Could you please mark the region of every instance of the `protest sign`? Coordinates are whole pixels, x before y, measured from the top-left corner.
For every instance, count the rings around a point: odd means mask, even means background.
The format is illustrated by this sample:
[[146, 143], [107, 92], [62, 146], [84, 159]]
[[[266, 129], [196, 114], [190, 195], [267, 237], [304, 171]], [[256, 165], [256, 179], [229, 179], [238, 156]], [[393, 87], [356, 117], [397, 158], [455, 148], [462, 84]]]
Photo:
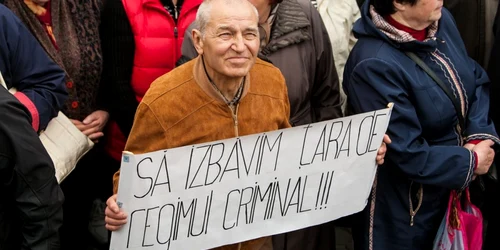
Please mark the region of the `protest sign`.
[[299, 229], [327, 222], [362, 210], [366, 204], [376, 171], [375, 157], [387, 128], [392, 108], [388, 108], [363, 114], [276, 131], [136, 155], [124, 153], [122, 161], [118, 198], [118, 203], [128, 215], [128, 223], [112, 235], [111, 250], [133, 249], [206, 249]]

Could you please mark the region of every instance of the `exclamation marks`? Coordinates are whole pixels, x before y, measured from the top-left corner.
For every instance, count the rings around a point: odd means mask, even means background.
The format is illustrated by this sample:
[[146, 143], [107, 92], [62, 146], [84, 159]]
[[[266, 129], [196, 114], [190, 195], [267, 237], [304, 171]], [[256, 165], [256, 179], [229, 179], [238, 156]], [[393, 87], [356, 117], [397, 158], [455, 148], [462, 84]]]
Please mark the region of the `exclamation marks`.
[[333, 178], [334, 171], [331, 171], [331, 172], [323, 173], [322, 172], [321, 177], [318, 188], [316, 202], [315, 206], [315, 210], [320, 209], [320, 210], [324, 208], [326, 209], [327, 203], [328, 205], [328, 200], [330, 192], [330, 190]]

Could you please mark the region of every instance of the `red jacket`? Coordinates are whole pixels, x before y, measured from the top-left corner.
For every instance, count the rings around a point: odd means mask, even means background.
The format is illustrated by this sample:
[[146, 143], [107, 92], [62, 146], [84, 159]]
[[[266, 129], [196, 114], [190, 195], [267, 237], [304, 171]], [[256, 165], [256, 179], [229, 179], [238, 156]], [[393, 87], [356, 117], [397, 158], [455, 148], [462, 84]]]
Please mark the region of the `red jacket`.
[[[134, 91], [137, 101], [140, 102], [153, 81], [157, 78], [167, 73], [175, 67], [175, 63], [181, 57], [181, 46], [183, 41], [184, 33], [189, 25], [195, 20], [198, 7], [203, 0], [185, 0], [183, 4], [176, 24], [173, 18], [165, 9], [159, 0], [122, 0], [125, 11], [131, 26], [135, 44], [135, 49], [134, 60], [131, 79], [130, 83]], [[120, 160], [122, 152], [125, 146], [126, 138], [120, 130], [116, 123], [110, 124], [109, 141], [107, 146], [107, 150], [110, 155], [117, 160]]]
[[181, 47], [185, 31], [190, 24], [195, 20], [198, 7], [202, 1], [200, 0], [190, 0], [184, 1], [179, 14], [177, 26], [172, 17], [164, 8], [159, 0], [122, 0], [133, 31], [136, 46], [131, 84], [136, 94], [137, 101], [140, 101], [148, 89], [150, 85], [155, 79], [171, 70], [175, 67], [175, 62], [181, 57]]

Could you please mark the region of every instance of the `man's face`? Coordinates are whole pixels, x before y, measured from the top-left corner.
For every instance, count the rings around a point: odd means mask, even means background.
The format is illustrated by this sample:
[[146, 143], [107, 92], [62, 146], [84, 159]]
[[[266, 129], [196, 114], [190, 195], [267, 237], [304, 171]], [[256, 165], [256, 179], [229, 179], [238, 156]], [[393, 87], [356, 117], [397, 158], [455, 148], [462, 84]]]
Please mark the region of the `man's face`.
[[255, 62], [258, 52], [260, 44], [258, 26], [258, 18], [255, 12], [249, 4], [232, 5], [222, 4], [218, 5], [214, 4], [210, 12], [210, 19], [207, 24], [204, 36], [198, 39], [194, 38], [197, 51], [204, 56], [208, 68], [212, 69], [216, 74], [214, 78], [220, 77], [229, 78], [237, 78], [245, 76], [249, 71]]

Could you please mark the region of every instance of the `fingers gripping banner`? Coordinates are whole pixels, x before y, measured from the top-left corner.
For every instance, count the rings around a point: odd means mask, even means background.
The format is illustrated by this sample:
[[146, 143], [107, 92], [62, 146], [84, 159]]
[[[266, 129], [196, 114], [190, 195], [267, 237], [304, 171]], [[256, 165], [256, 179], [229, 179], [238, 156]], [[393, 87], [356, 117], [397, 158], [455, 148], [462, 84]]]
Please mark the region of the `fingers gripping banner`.
[[391, 108], [368, 113], [271, 132], [153, 152], [139, 155], [123, 153], [118, 198], [118, 203], [128, 215], [128, 223], [112, 235], [111, 249], [117, 250], [130, 249], [206, 249], [295, 230], [327, 222], [362, 210], [366, 205], [377, 168], [375, 160], [390, 118]]

